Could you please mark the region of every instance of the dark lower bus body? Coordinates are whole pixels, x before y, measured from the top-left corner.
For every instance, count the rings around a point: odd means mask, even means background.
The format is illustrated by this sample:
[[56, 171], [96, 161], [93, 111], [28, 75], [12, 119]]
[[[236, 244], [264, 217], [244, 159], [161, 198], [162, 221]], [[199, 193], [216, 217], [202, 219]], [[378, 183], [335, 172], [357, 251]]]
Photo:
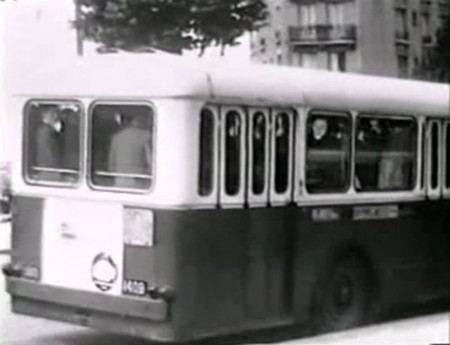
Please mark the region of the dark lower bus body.
[[[130, 334], [160, 341], [181, 341], [266, 327], [299, 323], [325, 331], [351, 327], [368, 321], [394, 307], [426, 302], [450, 296], [450, 202], [424, 201], [406, 203], [308, 207], [293, 206], [264, 208], [194, 210], [168, 210], [154, 209], [154, 244], [150, 247], [123, 245], [123, 280], [145, 283], [146, 289], [144, 296], [125, 294], [115, 296], [48, 285], [40, 283], [42, 249], [41, 244], [43, 198], [16, 197], [13, 224], [13, 252], [11, 264], [4, 268], [7, 278], [7, 288], [12, 297], [12, 307], [14, 312], [89, 326], [102, 330]], [[26, 273], [26, 267], [36, 267], [38, 274]]]

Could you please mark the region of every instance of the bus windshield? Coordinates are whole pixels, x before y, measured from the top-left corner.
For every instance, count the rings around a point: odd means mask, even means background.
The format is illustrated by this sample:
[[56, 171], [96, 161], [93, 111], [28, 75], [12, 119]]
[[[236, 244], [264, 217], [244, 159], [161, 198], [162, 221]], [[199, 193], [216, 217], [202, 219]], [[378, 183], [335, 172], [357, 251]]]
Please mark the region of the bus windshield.
[[146, 190], [151, 189], [153, 177], [153, 111], [150, 106], [139, 104], [108, 104], [98, 103], [92, 108], [91, 129], [91, 161], [90, 176], [92, 185], [99, 187]]
[[80, 172], [80, 120], [81, 106], [75, 102], [68, 102], [34, 101], [29, 103], [25, 111], [26, 139], [27, 147], [25, 163], [25, 170], [27, 180], [33, 183], [56, 183], [73, 184], [79, 180]]

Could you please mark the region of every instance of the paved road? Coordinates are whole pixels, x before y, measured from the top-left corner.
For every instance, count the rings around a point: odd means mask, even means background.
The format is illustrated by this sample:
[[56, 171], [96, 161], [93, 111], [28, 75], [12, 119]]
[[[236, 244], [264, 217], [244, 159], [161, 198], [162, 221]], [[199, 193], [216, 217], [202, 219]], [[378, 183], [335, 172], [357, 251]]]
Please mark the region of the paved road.
[[[9, 310], [9, 297], [4, 291], [4, 280], [1, 276], [0, 281], [0, 345], [7, 345], [124, 345], [148, 345], [152, 343], [138, 339], [122, 336], [104, 334], [93, 330], [62, 323], [12, 314]], [[405, 344], [414, 345], [427, 345], [433, 343], [449, 343], [450, 313], [441, 313], [428, 316], [415, 318], [373, 326], [335, 334], [309, 338], [297, 339], [285, 334], [269, 337], [269, 341], [285, 345], [354, 344], [378, 344], [401, 345]], [[224, 342], [233, 344], [262, 343], [268, 339], [260, 335], [255, 338], [231, 340]], [[0, 266], [7, 261], [8, 257], [0, 254]], [[206, 345], [210, 342], [201, 342]]]

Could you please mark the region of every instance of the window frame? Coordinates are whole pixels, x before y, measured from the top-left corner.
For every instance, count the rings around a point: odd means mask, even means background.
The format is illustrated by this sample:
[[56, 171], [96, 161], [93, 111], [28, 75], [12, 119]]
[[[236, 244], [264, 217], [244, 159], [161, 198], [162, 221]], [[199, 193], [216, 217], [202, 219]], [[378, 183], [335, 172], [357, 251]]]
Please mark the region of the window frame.
[[[434, 200], [438, 199], [442, 196], [443, 186], [443, 177], [444, 177], [442, 173], [444, 169], [443, 163], [444, 157], [442, 144], [444, 135], [444, 123], [441, 119], [432, 117], [427, 119], [426, 124], [426, 178], [425, 182], [426, 190], [426, 195], [428, 199]], [[432, 188], [432, 178], [431, 174], [432, 164], [432, 159], [431, 155], [432, 151], [432, 140], [431, 136], [433, 124], [437, 126], [437, 151], [436, 156], [438, 160], [436, 167], [437, 169], [437, 184], [435, 188]]]
[[[349, 194], [353, 189], [353, 178], [354, 172], [353, 168], [354, 152], [354, 133], [355, 121], [354, 117], [350, 111], [318, 108], [311, 108], [306, 113], [302, 139], [304, 147], [303, 152], [303, 156], [301, 160], [302, 164], [302, 173], [303, 179], [301, 184], [302, 186], [302, 193], [309, 198], [322, 200], [340, 198], [344, 195]], [[314, 192], [312, 193], [308, 191], [307, 182], [307, 164], [308, 142], [307, 144], [308, 136], [308, 123], [310, 116], [318, 115], [334, 117], [348, 118], [350, 125], [349, 132], [350, 136], [349, 151], [349, 160], [348, 173], [349, 175], [348, 182], [345, 187], [340, 191], [335, 190], [327, 192], [328, 191]]]
[[365, 195], [363, 194], [372, 195], [384, 194], [401, 193], [412, 193], [418, 189], [420, 189], [420, 183], [419, 179], [420, 169], [420, 137], [421, 133], [420, 129], [421, 123], [417, 117], [412, 115], [390, 115], [375, 113], [371, 114], [365, 113], [358, 113], [355, 118], [354, 123], [355, 137], [356, 135], [358, 120], [362, 117], [366, 117], [383, 119], [394, 120], [401, 120], [405, 121], [410, 120], [414, 123], [416, 132], [415, 135], [415, 150], [413, 160], [414, 164], [413, 169], [413, 184], [411, 188], [405, 189], [394, 189], [362, 190], [358, 190], [355, 185], [356, 169], [356, 138], [354, 138], [353, 167], [352, 166], [353, 174], [353, 188], [358, 195]]
[[[275, 107], [270, 109], [270, 115], [269, 113], [270, 120], [268, 124], [270, 129], [269, 150], [270, 150], [269, 157], [269, 199], [270, 205], [284, 205], [292, 201], [293, 197], [293, 192], [294, 166], [295, 168], [294, 160], [296, 148], [296, 142], [294, 134], [295, 133], [297, 113], [295, 109], [287, 107], [285, 108], [280, 107], [278, 108]], [[288, 146], [289, 150], [288, 154], [287, 175], [287, 182], [285, 192], [278, 193], [275, 186], [276, 170], [276, 138], [275, 134], [276, 128], [276, 121], [277, 115], [286, 114], [289, 120]]]
[[[245, 202], [246, 186], [247, 154], [248, 154], [246, 145], [247, 137], [247, 112], [245, 107], [233, 105], [224, 105], [219, 107], [220, 137], [220, 155], [219, 172], [220, 176], [219, 185], [220, 185], [219, 192], [219, 204], [223, 207], [241, 207]], [[234, 111], [239, 114], [241, 121], [241, 128], [240, 147], [241, 151], [240, 158], [240, 167], [239, 172], [240, 184], [238, 192], [234, 195], [229, 195], [226, 191], [225, 181], [226, 177], [225, 164], [225, 158], [226, 138], [225, 134], [226, 126], [226, 117], [228, 113]]]
[[[85, 155], [85, 146], [84, 145], [86, 132], [84, 134], [86, 111], [85, 106], [81, 100], [73, 98], [30, 98], [25, 104], [22, 111], [22, 154], [21, 160], [22, 164], [21, 171], [22, 179], [27, 185], [43, 187], [55, 187], [67, 189], [78, 189], [83, 182], [85, 175], [86, 164], [84, 159]], [[29, 123], [29, 117], [28, 112], [33, 103], [53, 105], [68, 103], [73, 103], [79, 106], [80, 111], [79, 114], [79, 159], [78, 163], [79, 171], [78, 177], [76, 183], [67, 183], [59, 181], [44, 181], [31, 179], [28, 174], [29, 162], [29, 154], [28, 150], [29, 140], [29, 132], [30, 128]]]
[[[218, 175], [219, 169], [219, 147], [220, 141], [218, 127], [219, 129], [219, 113], [218, 106], [213, 105], [209, 104], [205, 104], [205, 105], [201, 107], [198, 116], [198, 139], [199, 143], [198, 147], [197, 178], [197, 189], [196, 194], [203, 200], [210, 200], [214, 199], [214, 202], [217, 202], [217, 194], [219, 179]], [[211, 113], [213, 120], [213, 144], [212, 179], [212, 186], [211, 190], [208, 194], [204, 195], [200, 194], [200, 187], [201, 155], [201, 118], [203, 110], [207, 110]]]
[[[270, 145], [271, 141], [270, 132], [270, 109], [262, 107], [252, 107], [248, 109], [248, 132], [247, 153], [248, 157], [247, 162], [247, 202], [250, 207], [266, 206], [268, 202], [268, 197], [270, 186]], [[255, 116], [260, 113], [263, 115], [265, 120], [265, 133], [264, 172], [264, 187], [262, 192], [258, 194], [254, 193], [253, 186], [254, 162], [253, 157], [254, 150], [253, 139], [254, 128], [253, 123]]]
[[[146, 195], [151, 194], [155, 188], [156, 182], [156, 172], [157, 152], [156, 147], [157, 139], [156, 141], [157, 131], [157, 112], [154, 103], [147, 99], [139, 99], [135, 100], [125, 99], [121, 99], [117, 100], [113, 99], [96, 99], [90, 103], [87, 115], [87, 128], [86, 132], [87, 138], [87, 144], [86, 149], [87, 153], [86, 176], [87, 184], [90, 189], [95, 191], [112, 192]], [[152, 111], [152, 171], [153, 174], [150, 187], [146, 189], [141, 189], [117, 187], [99, 186], [94, 184], [92, 180], [92, 171], [93, 155], [92, 151], [93, 139], [93, 111], [97, 105], [109, 105], [113, 106], [116, 105], [145, 106], [149, 107]]]
[[450, 121], [446, 119], [443, 123], [443, 143], [442, 147], [444, 147], [442, 157], [443, 155], [443, 184], [442, 182], [443, 190], [443, 196], [446, 198], [450, 198], [450, 148], [447, 144], [450, 139]]

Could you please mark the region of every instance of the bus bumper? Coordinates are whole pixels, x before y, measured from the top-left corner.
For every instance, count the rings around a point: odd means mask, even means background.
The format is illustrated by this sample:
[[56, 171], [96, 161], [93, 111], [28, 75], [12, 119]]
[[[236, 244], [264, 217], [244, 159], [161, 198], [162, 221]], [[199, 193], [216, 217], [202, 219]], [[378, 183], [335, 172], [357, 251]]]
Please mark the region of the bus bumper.
[[163, 300], [154, 300], [124, 296], [116, 296], [68, 289], [46, 285], [35, 282], [14, 277], [6, 277], [6, 288], [11, 297], [11, 301], [13, 312], [27, 315], [40, 317], [91, 327], [109, 332], [123, 333], [160, 341], [171, 341], [173, 337], [167, 322], [169, 317], [169, 304]]

